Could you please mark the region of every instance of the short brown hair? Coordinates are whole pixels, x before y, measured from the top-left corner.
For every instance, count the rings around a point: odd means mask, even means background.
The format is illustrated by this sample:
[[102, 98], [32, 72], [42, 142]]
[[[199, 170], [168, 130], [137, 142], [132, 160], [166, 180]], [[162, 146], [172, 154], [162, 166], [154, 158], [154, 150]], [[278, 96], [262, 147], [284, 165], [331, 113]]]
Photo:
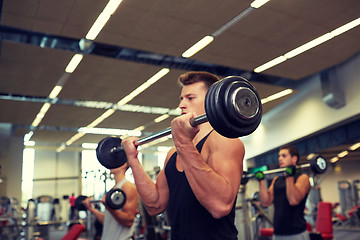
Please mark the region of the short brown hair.
[[178, 82], [183, 86], [191, 84], [197, 82], [204, 82], [208, 89], [213, 83], [214, 83], [220, 80], [217, 76], [208, 72], [204, 72], [198, 71], [200, 72], [194, 71], [190, 72], [188, 72], [180, 75], [178, 79]]
[[298, 149], [294, 146], [290, 145], [287, 145], [280, 147], [280, 150], [285, 149], [287, 149], [292, 157], [294, 156], [298, 157], [297, 158], [296, 164], [298, 164], [300, 159], [300, 155]]

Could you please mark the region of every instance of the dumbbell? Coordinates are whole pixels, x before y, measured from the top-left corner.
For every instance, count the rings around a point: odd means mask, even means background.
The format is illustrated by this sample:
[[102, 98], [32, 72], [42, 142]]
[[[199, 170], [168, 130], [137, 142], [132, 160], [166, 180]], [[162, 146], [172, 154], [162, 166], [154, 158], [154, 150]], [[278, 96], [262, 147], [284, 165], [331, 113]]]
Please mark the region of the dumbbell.
[[[327, 163], [325, 159], [320, 155], [316, 153], [309, 161], [309, 163], [304, 164], [297, 166], [297, 169], [310, 169], [313, 173], [317, 174], [321, 174], [325, 172], [327, 169]], [[281, 173], [286, 172], [286, 168], [276, 168], [278, 169], [266, 170], [268, 171], [263, 171], [264, 176], [272, 174]], [[249, 179], [255, 177], [255, 173], [250, 174], [246, 173], [244, 173], [242, 179], [242, 184], [246, 184]]]
[[[118, 188], [115, 188], [110, 190], [110, 191], [106, 193], [105, 202], [107, 206], [112, 209], [120, 209], [125, 205], [126, 201], [126, 195], [124, 191]], [[83, 210], [87, 210], [86, 206], [82, 202], [89, 197], [82, 195], [81, 195], [76, 198], [75, 203], [75, 208], [80, 211]], [[92, 200], [89, 202], [93, 204], [97, 203], [99, 203], [102, 201], [98, 200]]]
[[[203, 123], [209, 122], [213, 129], [223, 136], [230, 138], [236, 138], [251, 134], [257, 128], [261, 121], [262, 115], [262, 111], [261, 100], [255, 88], [245, 78], [234, 76], [230, 76], [212, 84], [208, 90], [205, 99], [205, 114], [191, 119], [190, 124], [194, 127]], [[120, 167], [127, 161], [125, 152], [121, 146], [121, 138], [107, 137], [100, 141], [96, 150], [97, 157], [100, 163], [105, 167], [109, 169]], [[138, 146], [165, 136], [171, 134], [171, 127], [162, 131], [141, 139], [138, 142]]]

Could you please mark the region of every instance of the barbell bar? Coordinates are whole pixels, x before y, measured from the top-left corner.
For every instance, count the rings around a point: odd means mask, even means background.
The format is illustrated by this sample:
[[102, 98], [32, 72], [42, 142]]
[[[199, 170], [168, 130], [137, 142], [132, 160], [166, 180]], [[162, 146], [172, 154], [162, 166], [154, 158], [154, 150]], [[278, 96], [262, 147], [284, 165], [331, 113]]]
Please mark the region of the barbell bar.
[[[203, 123], [209, 122], [213, 129], [223, 136], [230, 138], [236, 138], [248, 135], [255, 131], [261, 121], [262, 115], [262, 111], [261, 100], [254, 86], [244, 78], [236, 76], [230, 76], [212, 84], [208, 90], [205, 97], [205, 114], [195, 117], [189, 123], [194, 127]], [[98, 145], [96, 151], [97, 157], [100, 163], [106, 168], [111, 169], [119, 167], [126, 163], [126, 154], [121, 145], [121, 138], [108, 137], [101, 140]], [[171, 134], [171, 128], [166, 129], [138, 140], [138, 146]]]
[[[106, 193], [105, 201], [107, 206], [108, 206], [112, 209], [120, 209], [125, 205], [126, 201], [126, 195], [124, 191], [118, 188], [115, 188], [110, 190], [110, 191]], [[87, 210], [86, 206], [82, 202], [89, 197], [82, 195], [81, 195], [75, 199], [75, 208], [80, 211], [83, 210]], [[88, 202], [92, 204], [93, 204], [102, 202], [99, 200], [92, 200]]]
[[[316, 155], [312, 157], [309, 161], [309, 163], [307, 163], [297, 166], [296, 170], [297, 169], [310, 169], [313, 173], [317, 174], [321, 174], [325, 172], [327, 169], [327, 163], [326, 161], [321, 155], [317, 154]], [[286, 171], [286, 168], [279, 168], [275, 169], [264, 171], [263, 172], [264, 175], [268, 175], [272, 174], [281, 173]], [[254, 178], [256, 173], [250, 173], [252, 174], [244, 174], [242, 178], [244, 178], [241, 180], [246, 182], [245, 178], [246, 179]]]

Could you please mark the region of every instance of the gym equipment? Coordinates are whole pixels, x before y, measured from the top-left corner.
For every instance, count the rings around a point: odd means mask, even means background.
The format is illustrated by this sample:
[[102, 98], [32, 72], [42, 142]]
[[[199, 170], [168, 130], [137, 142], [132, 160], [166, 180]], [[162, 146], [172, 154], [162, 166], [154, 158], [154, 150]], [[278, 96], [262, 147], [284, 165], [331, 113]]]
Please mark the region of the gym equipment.
[[[306, 169], [310, 168], [315, 174], [321, 174], [325, 172], [327, 168], [327, 163], [325, 159], [321, 156], [320, 155], [316, 155], [310, 159], [310, 163], [308, 163], [297, 166], [297, 169]], [[266, 171], [263, 171], [263, 175], [267, 175], [275, 173], [281, 173], [286, 171], [286, 168], [277, 168], [279, 169], [274, 169]], [[248, 179], [253, 178], [254, 178], [256, 173], [251, 174], [247, 174], [245, 173], [242, 178], [242, 182], [246, 184]]]
[[[109, 191], [106, 195], [105, 201], [107, 205], [108, 206], [112, 209], [120, 209], [125, 205], [126, 201], [126, 195], [123, 190], [116, 188], [114, 188]], [[79, 210], [79, 211], [83, 210], [87, 210], [87, 209], [83, 203], [84, 200], [88, 198], [87, 196], [81, 195], [75, 199], [75, 208]], [[100, 200], [93, 200], [89, 202], [92, 203], [100, 203]]]
[[[255, 88], [245, 78], [234, 76], [229, 76], [211, 85], [205, 97], [205, 114], [191, 119], [190, 124], [194, 127], [208, 121], [214, 129], [216, 131], [223, 136], [230, 138], [236, 138], [251, 134], [259, 126], [262, 116], [262, 111], [261, 100]], [[105, 167], [109, 169], [120, 167], [127, 161], [125, 152], [121, 146], [121, 138], [107, 137], [100, 141], [96, 150], [97, 157], [100, 163]], [[138, 142], [138, 146], [165, 136], [171, 134], [171, 127], [162, 131], [141, 139]]]

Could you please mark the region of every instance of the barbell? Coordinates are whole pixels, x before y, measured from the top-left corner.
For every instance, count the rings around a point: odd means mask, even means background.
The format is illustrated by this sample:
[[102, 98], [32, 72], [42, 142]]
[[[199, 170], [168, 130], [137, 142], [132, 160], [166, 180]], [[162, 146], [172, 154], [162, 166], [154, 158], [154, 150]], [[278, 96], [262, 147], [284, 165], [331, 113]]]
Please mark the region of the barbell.
[[[106, 193], [105, 202], [108, 207], [112, 209], [120, 209], [125, 205], [126, 201], [126, 195], [123, 190], [122, 190], [118, 188], [115, 188], [110, 190], [110, 191]], [[83, 195], [79, 195], [75, 200], [75, 208], [80, 211], [83, 210], [87, 210], [86, 206], [82, 202], [89, 197]], [[88, 202], [92, 203], [90, 204], [100, 203], [100, 200], [92, 200]]]
[[[315, 174], [320, 174], [324, 173], [327, 169], [327, 162], [321, 155], [317, 154], [311, 158], [308, 163], [303, 164], [296, 167], [296, 169], [309, 169]], [[286, 171], [286, 168], [278, 168], [276, 169], [268, 170], [263, 172], [264, 175], [276, 174], [277, 173], [282, 173]], [[251, 174], [244, 173], [242, 177], [242, 184], [246, 184], [248, 180], [255, 177], [255, 173], [251, 173]]]
[[[211, 85], [206, 94], [204, 103], [205, 109], [205, 114], [196, 117], [190, 120], [190, 124], [194, 127], [208, 121], [215, 131], [228, 138], [236, 138], [248, 135], [255, 131], [261, 121], [262, 115], [262, 111], [261, 100], [254, 86], [244, 78], [236, 76], [229, 76]], [[119, 167], [126, 163], [127, 160], [125, 151], [121, 146], [121, 138], [108, 137], [101, 140], [98, 145], [96, 151], [97, 157], [100, 163], [106, 168], [111, 169]], [[138, 140], [138, 146], [165, 136], [171, 134], [171, 127]]]

